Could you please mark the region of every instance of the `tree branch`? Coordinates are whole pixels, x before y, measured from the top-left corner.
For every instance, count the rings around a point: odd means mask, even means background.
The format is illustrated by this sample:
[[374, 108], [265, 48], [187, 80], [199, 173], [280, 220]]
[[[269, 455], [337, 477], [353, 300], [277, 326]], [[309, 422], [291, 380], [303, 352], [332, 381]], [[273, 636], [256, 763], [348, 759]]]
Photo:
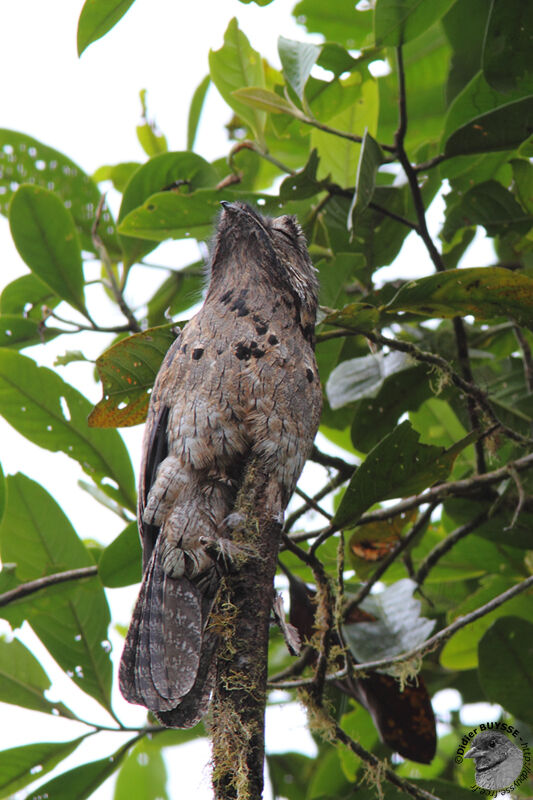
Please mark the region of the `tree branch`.
[[70, 570], [50, 575], [22, 584], [13, 589], [3, 593], [0, 596], [0, 607], [6, 606], [10, 603], [28, 596], [36, 592], [54, 585], [69, 581], [81, 579], [97, 575], [98, 570], [96, 565]]
[[450, 551], [459, 541], [478, 528], [490, 515], [490, 508], [478, 515], [472, 520], [456, 529], [443, 540], [434, 547], [420, 565], [414, 579], [420, 587], [430, 571], [446, 553]]

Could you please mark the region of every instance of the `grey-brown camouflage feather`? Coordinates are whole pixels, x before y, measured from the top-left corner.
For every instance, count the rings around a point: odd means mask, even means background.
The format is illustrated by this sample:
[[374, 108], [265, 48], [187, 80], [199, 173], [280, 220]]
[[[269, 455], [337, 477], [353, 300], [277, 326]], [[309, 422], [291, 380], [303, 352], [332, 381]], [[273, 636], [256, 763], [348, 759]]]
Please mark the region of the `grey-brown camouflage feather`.
[[139, 527], [143, 545], [144, 579], [124, 649], [120, 671], [120, 689], [128, 700], [148, 706], [165, 724], [183, 728], [196, 723], [207, 707], [214, 678], [213, 662], [218, 639], [209, 622], [221, 570], [231, 554], [229, 518], [247, 461], [254, 456], [273, 477], [268, 513], [280, 520], [301, 472], [316, 433], [321, 407], [321, 392], [313, 349], [317, 299], [316, 279], [299, 226], [292, 217], [265, 219], [242, 203], [224, 204], [211, 255], [209, 284], [204, 307], [187, 324], [166, 355], [153, 388], [145, 432], [139, 492]]

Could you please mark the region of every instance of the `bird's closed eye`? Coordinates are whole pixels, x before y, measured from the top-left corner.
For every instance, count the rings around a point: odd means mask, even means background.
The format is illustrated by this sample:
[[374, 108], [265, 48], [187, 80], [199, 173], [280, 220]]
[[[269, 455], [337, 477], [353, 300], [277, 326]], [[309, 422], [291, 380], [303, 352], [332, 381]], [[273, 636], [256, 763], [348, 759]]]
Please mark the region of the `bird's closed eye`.
[[489, 743], [489, 745], [492, 749], [493, 748], [496, 746], [496, 742], [495, 739], [491, 739]]

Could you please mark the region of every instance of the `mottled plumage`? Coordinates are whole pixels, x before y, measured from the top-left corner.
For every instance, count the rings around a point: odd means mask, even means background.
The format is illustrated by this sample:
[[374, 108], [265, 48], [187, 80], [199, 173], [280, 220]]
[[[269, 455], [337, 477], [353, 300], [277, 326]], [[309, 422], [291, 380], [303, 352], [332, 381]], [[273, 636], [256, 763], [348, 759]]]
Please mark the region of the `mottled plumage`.
[[224, 202], [210, 258], [210, 278], [205, 302], [199, 313], [189, 321], [166, 355], [154, 385], [145, 432], [139, 494], [139, 525], [143, 546], [144, 578], [126, 641], [120, 669], [120, 688], [127, 700], [147, 706], [166, 726], [185, 727], [195, 724], [207, 708], [213, 684], [217, 636], [208, 623], [221, 572], [232, 559], [231, 531], [233, 504], [249, 458], [258, 458], [275, 480], [268, 514], [280, 521], [311, 448], [320, 417], [321, 393], [314, 352], [314, 330], [317, 302], [317, 281], [299, 225], [292, 216], [265, 219], [245, 204]]

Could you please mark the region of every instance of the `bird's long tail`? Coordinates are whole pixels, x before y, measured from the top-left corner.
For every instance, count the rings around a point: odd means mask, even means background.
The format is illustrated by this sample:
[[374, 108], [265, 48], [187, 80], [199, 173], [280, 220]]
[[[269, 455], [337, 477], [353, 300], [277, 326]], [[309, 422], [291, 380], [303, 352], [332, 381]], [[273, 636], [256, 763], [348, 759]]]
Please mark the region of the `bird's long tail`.
[[126, 639], [119, 670], [119, 684], [122, 695], [130, 702], [147, 706], [165, 726], [181, 728], [193, 727], [206, 712], [214, 682], [214, 656], [217, 644], [217, 636], [207, 625], [214, 598], [202, 591], [186, 577], [170, 578], [163, 570], [160, 553], [161, 548], [158, 540], [145, 571], [141, 588]]

